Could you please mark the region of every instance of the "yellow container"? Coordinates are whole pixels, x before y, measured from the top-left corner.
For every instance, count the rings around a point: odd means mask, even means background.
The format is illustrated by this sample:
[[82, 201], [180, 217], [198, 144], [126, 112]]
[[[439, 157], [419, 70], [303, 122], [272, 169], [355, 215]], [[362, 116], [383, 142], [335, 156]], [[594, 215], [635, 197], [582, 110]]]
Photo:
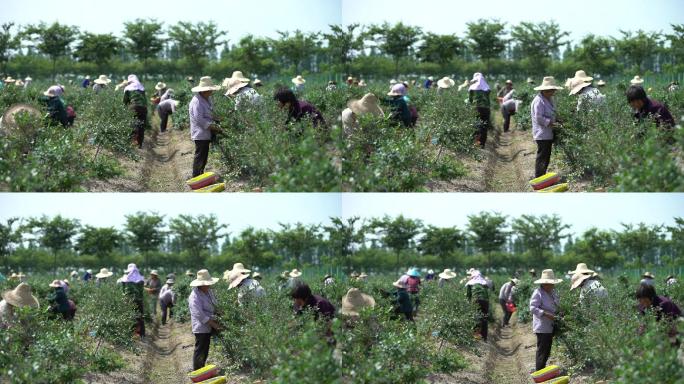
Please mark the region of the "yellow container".
[[201, 382], [197, 384], [223, 384], [227, 383], [227, 377], [225, 376], [218, 376]]
[[198, 189], [214, 184], [218, 181], [218, 175], [213, 172], [207, 172], [203, 174], [186, 181], [186, 183], [190, 188], [194, 190]]
[[569, 382], [570, 376], [562, 376], [544, 382], [541, 384], [568, 384]]
[[556, 173], [548, 173], [544, 175], [534, 179], [529, 182], [530, 186], [535, 190], [538, 190], [546, 188], [556, 184], [560, 181], [560, 176]]
[[225, 183], [218, 183], [216, 184], [210, 185], [193, 191], [193, 192], [202, 193], [208, 193], [223, 192], [225, 189]]
[[192, 381], [193, 383], [204, 382], [209, 379], [214, 378], [218, 372], [218, 366], [211, 364], [213, 365], [207, 365], [204, 367], [189, 373], [188, 376]]
[[560, 367], [556, 365], [551, 365], [532, 373], [531, 375], [535, 383], [546, 383], [550, 380], [557, 378], [560, 374]]
[[562, 184], [557, 184], [540, 190], [536, 192], [543, 193], [559, 193], [568, 191], [569, 187], [569, 183], [560, 183]]

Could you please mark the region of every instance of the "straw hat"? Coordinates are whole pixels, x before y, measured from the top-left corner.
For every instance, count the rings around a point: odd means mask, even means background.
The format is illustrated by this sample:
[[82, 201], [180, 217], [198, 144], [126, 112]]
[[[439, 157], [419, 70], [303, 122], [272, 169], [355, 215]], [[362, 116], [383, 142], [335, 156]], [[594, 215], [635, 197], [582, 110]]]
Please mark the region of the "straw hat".
[[20, 272], [17, 276], [17, 278], [21, 280], [22, 279], [23, 279], [27, 276], [24, 273]]
[[655, 276], [650, 272], [645, 272], [642, 276], [642, 278], [646, 278], [655, 279]]
[[389, 96], [402, 96], [406, 94], [406, 86], [400, 83], [396, 83], [398, 84], [393, 85], [391, 89], [387, 94]]
[[520, 282], [520, 280], [516, 278], [511, 278], [510, 280], [514, 285], [518, 285]]
[[396, 84], [397, 84], [397, 80], [395, 79], [391, 79], [389, 82], [390, 86], [392, 86]]
[[397, 288], [406, 288], [406, 284], [400, 279], [396, 281], [392, 283], [392, 285]]
[[153, 275], [158, 277], [159, 275], [157, 270], [152, 270], [150, 273], [150, 275]]
[[528, 271], [530, 273], [536, 273], [536, 270], [533, 268]]
[[261, 80], [257, 78], [257, 80], [256, 78], [253, 82], [253, 85], [257, 86], [258, 85], [262, 85], [262, 81]]
[[252, 271], [250, 270], [245, 268], [243, 264], [244, 263], [234, 263], [234, 264], [230, 272], [235, 273], [248, 273]]
[[542, 84], [539, 86], [534, 88], [534, 90], [538, 91], [551, 90], [560, 90], [564, 88], [562, 87], [561, 87], [556, 84], [555, 78], [551, 76], [548, 76], [543, 78]]
[[101, 278], [99, 279], [106, 278], [107, 278], [113, 275], [113, 272], [110, 271], [106, 268], [101, 268], [100, 272], [94, 276], [97, 278]]
[[359, 100], [353, 100], [349, 101], [347, 105], [356, 115], [371, 114], [377, 116], [383, 116], [383, 111], [379, 106], [377, 97], [371, 93], [367, 93]]
[[356, 278], [359, 280], [363, 280], [369, 277], [368, 276], [365, 272], [363, 272]]
[[606, 85], [606, 82], [604, 80], [600, 80], [597, 82], [597, 86], [601, 87]]
[[583, 89], [591, 85], [591, 82], [587, 82], [580, 80], [574, 80], [570, 85], [570, 91], [569, 95], [575, 95], [581, 91]]
[[351, 76], [348, 76], [347, 81], [352, 81], [355, 79]]
[[353, 271], [350, 275], [351, 278], [356, 278], [360, 275], [355, 271]]
[[443, 279], [448, 280], [456, 277], [458, 275], [450, 269], [444, 269], [444, 271], [438, 275], [441, 279]]
[[301, 85], [307, 82], [306, 81], [301, 75], [298, 75], [298, 76], [292, 79], [292, 83], [296, 84], [297, 85]]
[[297, 269], [293, 269], [288, 275], [290, 276], [288, 277], [296, 278], [301, 276], [302, 274], [302, 272]]
[[15, 86], [19, 87], [23, 87], [24, 86], [24, 82], [20, 79], [15, 81]]
[[562, 282], [562, 279], [556, 279], [555, 276], [554, 271], [551, 269], [546, 269], [542, 271], [541, 278], [535, 281], [534, 280], [534, 284], [554, 284], [554, 285], [559, 283]]
[[194, 287], [205, 286], [210, 286], [215, 284], [220, 280], [217, 278], [212, 278], [209, 273], [207, 269], [202, 269], [197, 272], [197, 278], [190, 283], [190, 286]]
[[443, 77], [443, 78], [437, 81], [438, 88], [445, 89], [451, 88], [455, 86], [455, 81], [452, 79], [448, 77]]
[[10, 279], [17, 279], [18, 277], [18, 275], [17, 274], [13, 272], [10, 277]]
[[250, 81], [250, 79], [244, 76], [242, 72], [240, 71], [234, 71], [231, 76], [231, 79], [236, 79], [242, 82], [249, 83]]
[[428, 79], [428, 80], [433, 81], [434, 81], [434, 77], [433, 76], [429, 76]]
[[509, 84], [511, 85], [513, 84], [512, 80], [509, 79], [505, 81], [505, 84]]
[[526, 81], [529, 84], [533, 84], [536, 82], [530, 77], [528, 77]]
[[359, 87], [366, 87], [367, 85], [365, 81], [365, 79], [364, 81], [363, 79], [359, 81], [358, 86]]
[[24, 80], [25, 82], [29, 82], [33, 80], [30, 76], [27, 76]]
[[568, 272], [569, 275], [580, 274], [592, 274], [596, 272], [588, 268], [586, 263], [578, 263], [575, 270], [571, 271]]
[[31, 294], [31, 289], [29, 285], [25, 283], [20, 283], [15, 289], [6, 291], [2, 293], [2, 299], [6, 301], [9, 304], [15, 307], [23, 307], [27, 306], [32, 307], [39, 307], [39, 303], [36, 297]]
[[590, 274], [581, 274], [577, 273], [579, 274], [574, 274], [571, 279], [571, 286], [570, 290], [573, 290], [577, 288], [586, 280], [592, 277], [594, 275]]
[[342, 299], [342, 305], [340, 311], [341, 314], [351, 316], [358, 316], [360, 311], [368, 307], [373, 308], [375, 305], [375, 300], [369, 295], [362, 293], [359, 289], [355, 288], [350, 288]]
[[588, 76], [584, 70], [577, 70], [574, 77], [572, 80], [575, 81], [580, 81], [589, 82], [593, 80], [593, 77]]
[[79, 275], [77, 271], [75, 271], [75, 270], [71, 272], [70, 275], [73, 278]]
[[4, 82], [8, 84], [13, 83], [17, 80], [14, 79], [10, 76], [8, 76], [8, 77], [4, 79]]
[[155, 87], [156, 90], [161, 90], [167, 88], [167, 85], [163, 82], [158, 82]]
[[186, 276], [193, 277], [194, 275], [194, 274], [191, 270], [187, 270], [185, 273]]
[[241, 89], [249, 85], [249, 83], [247, 82], [242, 81], [238, 79], [226, 79], [228, 80], [224, 85], [225, 88], [227, 88], [227, 93], [226, 91], [225, 96], [230, 96], [234, 94]]
[[96, 84], [106, 85], [111, 83], [113, 81], [106, 76], [105, 74], [101, 75], [93, 82]]
[[235, 273], [231, 273], [228, 277], [227, 281], [229, 282], [229, 289], [232, 289], [236, 287], [244, 280], [248, 278], [249, 278], [249, 274]]
[[45, 91], [43, 93], [44, 96], [53, 97], [57, 96], [57, 94], [55, 92], [55, 88], [52, 86]]
[[170, 284], [171, 285], [175, 284], [175, 283], [174, 279], [167, 279], [166, 282], [166, 284]]
[[48, 285], [53, 288], [58, 288], [62, 286], [63, 285], [61, 285], [59, 280], [53, 280], [53, 282]]
[[205, 76], [200, 79], [199, 85], [191, 89], [192, 93], [196, 93], [208, 91], [216, 91], [221, 89], [221, 87], [213, 84], [211, 77], [207, 76]]
[[262, 277], [263, 276], [259, 273], [257, 272], [253, 272], [255, 273], [252, 273], [252, 278], [256, 280], [257, 279], [261, 279]]
[[644, 81], [640, 76], [636, 75], [631, 81], [630, 79], [630, 84], [633, 85], [641, 85], [645, 82]]
[[88, 75], [86, 76], [85, 77], [86, 80], [90, 80], [90, 75]]

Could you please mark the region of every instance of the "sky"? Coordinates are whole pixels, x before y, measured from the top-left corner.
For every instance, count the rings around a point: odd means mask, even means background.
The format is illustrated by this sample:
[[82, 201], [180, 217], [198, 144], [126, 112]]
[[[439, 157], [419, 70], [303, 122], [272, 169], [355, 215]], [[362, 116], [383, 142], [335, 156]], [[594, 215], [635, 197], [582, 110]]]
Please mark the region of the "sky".
[[278, 223], [328, 224], [330, 216], [346, 218], [356, 216], [367, 218], [402, 215], [423, 220], [426, 225], [465, 227], [468, 215], [486, 211], [492, 211], [515, 217], [525, 214], [559, 214], [564, 222], [572, 225], [571, 231], [578, 234], [593, 226], [605, 229], [621, 229], [620, 223], [674, 224], [674, 216], [684, 217], [684, 199], [682, 194], [505, 194], [434, 193], [402, 194], [367, 193], [363, 194], [329, 194], [323, 193], [301, 194], [244, 194], [240, 193], [207, 195], [183, 194], [48, 194], [0, 194], [0, 222], [12, 217], [31, 217], [60, 215], [80, 219], [82, 224], [121, 227], [125, 221], [125, 215], [139, 211], [154, 211], [171, 217], [180, 214], [216, 214], [220, 222], [229, 224], [228, 232], [236, 234], [248, 226], [266, 229], [279, 229]]
[[[222, 30], [228, 30], [231, 44], [236, 42], [248, 32], [258, 36], [277, 37], [277, 30], [327, 31], [329, 24], [349, 24], [357, 22], [364, 24], [401, 21], [437, 33], [455, 33], [462, 36], [468, 22], [483, 18], [497, 18], [510, 24], [516, 24], [521, 21], [547, 21], [554, 20], [576, 40], [589, 33], [618, 36], [620, 29], [636, 30], [637, 29], [670, 32], [670, 23], [684, 23], [684, 7], [680, 0], [652, 0], [646, 3], [642, 0], [587, 0], [559, 1], [537, 0], [490, 0], [485, 3], [459, 0], [394, 0], [390, 2], [378, 0], [239, 0], [207, 1], [166, 0], [162, 2], [125, 0], [110, 2], [86, 0], [2, 0], [0, 23], [11, 21], [21, 24], [56, 21], [77, 26], [91, 32], [120, 34], [124, 21], [154, 17], [168, 25], [181, 21], [215, 21]], [[109, 9], [97, 4], [107, 4]]]

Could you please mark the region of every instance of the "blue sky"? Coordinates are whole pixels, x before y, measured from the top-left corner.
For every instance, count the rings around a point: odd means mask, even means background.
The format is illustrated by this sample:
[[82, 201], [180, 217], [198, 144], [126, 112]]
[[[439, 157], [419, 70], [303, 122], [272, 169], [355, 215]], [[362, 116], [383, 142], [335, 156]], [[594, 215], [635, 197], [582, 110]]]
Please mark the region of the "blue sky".
[[604, 1], [588, 0], [558, 1], [528, 0], [490, 0], [484, 3], [453, 0], [394, 0], [390, 2], [379, 0], [253, 0], [194, 1], [166, 0], [162, 2], [125, 0], [109, 1], [75, 0], [2, 0], [1, 22], [13, 21], [23, 24], [57, 20], [96, 33], [121, 33], [123, 22], [139, 18], [154, 17], [168, 25], [180, 21], [215, 21], [221, 29], [229, 31], [229, 38], [232, 44], [247, 34], [276, 37], [276, 30], [326, 31], [329, 24], [374, 23], [402, 21], [438, 33], [455, 33], [462, 35], [465, 30], [465, 23], [482, 18], [497, 18], [512, 25], [522, 21], [557, 21], [564, 30], [571, 31], [573, 39], [579, 39], [588, 33], [618, 36], [620, 29], [635, 29], [671, 31], [669, 23], [684, 23], [684, 8], [680, 0], [608, 0]]

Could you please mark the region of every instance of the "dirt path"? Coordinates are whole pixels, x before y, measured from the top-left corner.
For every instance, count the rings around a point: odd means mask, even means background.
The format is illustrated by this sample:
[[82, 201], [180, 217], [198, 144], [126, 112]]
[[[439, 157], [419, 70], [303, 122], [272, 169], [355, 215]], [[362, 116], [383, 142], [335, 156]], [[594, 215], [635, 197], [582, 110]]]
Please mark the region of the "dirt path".
[[[530, 362], [534, 362], [534, 349], [530, 348], [531, 336], [529, 326], [523, 327], [518, 325], [514, 316], [509, 327], [501, 328], [500, 323], [502, 316], [502, 309], [496, 304], [496, 324], [490, 332], [490, 351], [487, 361], [485, 375], [487, 382], [501, 384], [524, 384], [533, 383], [529, 371]], [[532, 356], [530, 356], [530, 349], [532, 349]]]
[[162, 133], [154, 128], [145, 149], [144, 160], [141, 171], [140, 182], [144, 190], [150, 192], [181, 192], [186, 191], [185, 181], [191, 174], [194, 149], [192, 143], [184, 132], [172, 129]]
[[150, 332], [147, 347], [147, 351], [143, 365], [143, 370], [141, 374], [143, 383], [152, 383], [183, 384], [189, 382], [186, 375], [191, 369], [192, 356], [194, 341], [192, 335], [188, 328], [187, 324], [177, 324], [171, 320], [165, 325], [161, 325], [157, 320]]

